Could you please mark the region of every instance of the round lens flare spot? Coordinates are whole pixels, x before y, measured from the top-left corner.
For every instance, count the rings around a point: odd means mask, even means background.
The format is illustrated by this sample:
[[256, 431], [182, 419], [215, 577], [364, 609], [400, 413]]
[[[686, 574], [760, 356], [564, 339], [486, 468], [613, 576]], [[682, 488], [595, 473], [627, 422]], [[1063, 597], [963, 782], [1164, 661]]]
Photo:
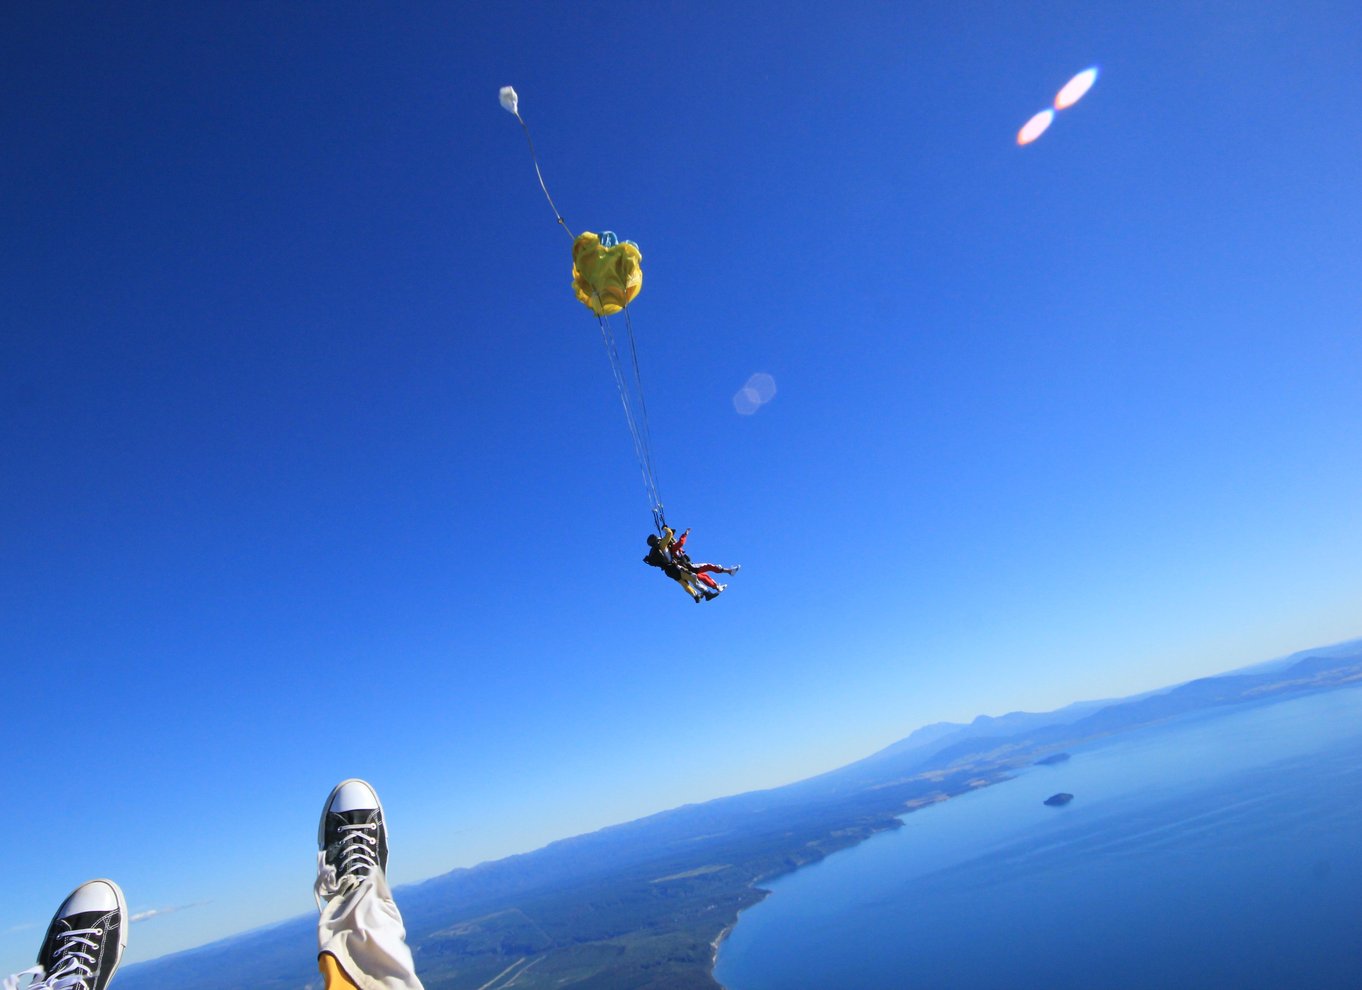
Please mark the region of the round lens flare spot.
[[755, 394], [759, 402], [764, 403], [768, 402], [773, 398], [777, 391], [774, 379], [770, 374], [758, 372], [752, 375], [747, 382], [745, 388], [752, 390]]
[[1017, 145], [1023, 146], [1035, 141], [1047, 130], [1053, 121], [1055, 114], [1054, 110], [1048, 108], [1036, 114], [1026, 122], [1017, 134]]
[[1076, 104], [1092, 87], [1098, 76], [1098, 68], [1094, 66], [1079, 73], [1063, 86], [1055, 98], [1054, 104], [1055, 110], [1064, 110]]
[[752, 415], [774, 398], [777, 390], [774, 378], [765, 372], [758, 372], [749, 377], [745, 385], [733, 395], [733, 404], [739, 415]]
[[737, 391], [733, 397], [733, 404], [739, 415], [751, 416], [762, 406], [753, 389], [743, 388]]

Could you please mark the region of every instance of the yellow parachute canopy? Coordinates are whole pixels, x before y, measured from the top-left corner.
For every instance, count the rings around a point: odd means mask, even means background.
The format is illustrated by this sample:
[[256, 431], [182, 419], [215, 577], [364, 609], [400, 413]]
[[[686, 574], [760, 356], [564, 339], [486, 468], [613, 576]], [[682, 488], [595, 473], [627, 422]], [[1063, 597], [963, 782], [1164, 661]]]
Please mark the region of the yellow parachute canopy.
[[641, 253], [637, 246], [629, 242], [616, 242], [613, 235], [607, 235], [605, 242], [595, 233], [585, 232], [575, 238], [573, 245], [573, 285], [578, 300], [599, 316], [615, 315], [628, 305], [640, 293], [642, 281]]

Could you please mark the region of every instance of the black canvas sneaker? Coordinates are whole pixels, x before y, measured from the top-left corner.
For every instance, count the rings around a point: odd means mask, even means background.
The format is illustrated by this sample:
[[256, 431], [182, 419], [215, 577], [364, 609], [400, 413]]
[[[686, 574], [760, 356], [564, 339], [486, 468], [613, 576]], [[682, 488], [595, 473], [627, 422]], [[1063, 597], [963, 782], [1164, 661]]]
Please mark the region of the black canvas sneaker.
[[387, 834], [382, 806], [373, 788], [363, 780], [350, 779], [336, 786], [325, 803], [318, 829], [318, 875], [314, 890], [319, 908], [322, 902], [352, 889], [375, 871], [385, 872], [388, 858]]
[[40, 968], [27, 990], [104, 990], [117, 968], [127, 941], [126, 933], [128, 917], [125, 899], [121, 889], [110, 880], [99, 879], [85, 883], [72, 892], [55, 913], [40, 949], [37, 961]]

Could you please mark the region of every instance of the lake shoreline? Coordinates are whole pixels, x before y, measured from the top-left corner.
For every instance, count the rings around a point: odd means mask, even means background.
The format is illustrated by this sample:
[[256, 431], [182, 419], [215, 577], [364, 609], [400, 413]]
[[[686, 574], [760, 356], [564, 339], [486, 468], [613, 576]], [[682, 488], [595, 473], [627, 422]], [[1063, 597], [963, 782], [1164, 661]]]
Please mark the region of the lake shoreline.
[[[1310, 986], [1362, 986], [1362, 957], [1326, 951], [1348, 942], [1346, 900], [1362, 877], [1362, 850], [1351, 839], [1349, 808], [1362, 804], [1362, 690], [1350, 684], [1342, 690], [1248, 703], [1146, 724], [1133, 731], [1071, 740], [1072, 758], [1008, 778], [1027, 782], [1017, 788], [986, 788], [978, 802], [945, 802], [940, 814], [910, 821], [902, 842], [860, 843], [858, 855], [838, 858], [827, 872], [801, 871], [754, 915], [743, 913], [716, 954], [713, 983], [728, 990], [835, 990], [888, 984], [910, 964], [925, 985], [971, 990], [999, 984], [993, 961], [1006, 954], [1012, 987], [1066, 990], [1101, 984], [1115, 958], [1131, 985], [1174, 985], [1191, 967], [1210, 966], [1219, 985], [1257, 987], [1291, 984], [1277, 971], [1294, 967]], [[1150, 956], [1134, 947], [1153, 938], [1200, 947], [1195, 955]], [[1188, 916], [1171, 928], [1167, 906], [1184, 902], [1191, 892], [1219, 908]], [[1206, 951], [1223, 919], [1230, 919], [1223, 951]], [[1077, 796], [1063, 808], [1045, 807], [1045, 798], [1058, 792]], [[916, 946], [910, 958], [897, 947]]]
[[716, 973], [720, 949], [737, 927], [744, 914], [763, 903], [773, 894], [772, 890], [761, 885], [779, 879], [790, 877], [829, 860], [838, 853], [853, 850], [881, 836], [892, 834], [902, 828], [906, 817], [918, 811], [948, 802], [955, 798], [1017, 779], [1018, 773], [1003, 772], [991, 777], [972, 777], [960, 789], [952, 791], [939, 791], [927, 796], [908, 800], [901, 811], [893, 816], [892, 823], [873, 830], [860, 839], [820, 859], [754, 879], [747, 888], [758, 897], [754, 902], [740, 909], [733, 921], [726, 925], [711, 943], [712, 951], [707, 975], [712, 983], [721, 990], [729, 989], [718, 980]]

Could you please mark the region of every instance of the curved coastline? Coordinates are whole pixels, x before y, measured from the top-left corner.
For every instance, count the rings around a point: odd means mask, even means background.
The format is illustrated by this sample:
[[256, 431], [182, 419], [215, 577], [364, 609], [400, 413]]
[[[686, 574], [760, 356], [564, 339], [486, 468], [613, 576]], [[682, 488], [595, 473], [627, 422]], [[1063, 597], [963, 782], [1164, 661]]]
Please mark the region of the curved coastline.
[[[1186, 871], [1199, 878], [1198, 889], [1219, 892], [1221, 910], [1205, 918], [1241, 916], [1248, 922], [1290, 932], [1295, 954], [1288, 965], [1280, 960], [1281, 946], [1224, 943], [1224, 951], [1194, 960], [1214, 969], [1222, 986], [1246, 985], [1273, 966], [1311, 975], [1312, 985], [1356, 986], [1357, 961], [1333, 957], [1327, 950], [1351, 936], [1350, 888], [1337, 882], [1338, 872], [1362, 870], [1362, 856], [1339, 809], [1362, 791], [1356, 772], [1362, 739], [1356, 713], [1362, 694], [1299, 697], [1284, 705], [1246, 705], [1205, 717], [1165, 720], [1119, 739], [1099, 738], [1061, 768], [1038, 769], [1025, 775], [1031, 786], [998, 789], [944, 808], [941, 815], [911, 821], [903, 839], [840, 861], [823, 875], [800, 877], [748, 922], [715, 965], [714, 984], [731, 990], [892, 985], [891, 975], [911, 964], [928, 985], [997, 986], [988, 951], [977, 955], [981, 937], [1013, 954], [1019, 985], [1100, 986], [1111, 959], [1074, 947], [1073, 932], [1085, 933], [1086, 945], [1119, 945], [1144, 985], [1177, 985], [1192, 956], [1150, 957], [1122, 942], [1133, 931], [1162, 929], [1166, 906], [1184, 890]], [[1114, 872], [1139, 896], [1105, 900], [1096, 892]], [[1059, 815], [1042, 800], [1057, 788], [1080, 795], [1071, 812]], [[1210, 942], [1214, 923], [1193, 921], [1198, 946]], [[1276, 839], [1283, 833], [1303, 837], [1300, 845], [1284, 855]], [[1055, 956], [1068, 952], [1072, 965], [1061, 975], [1052, 970]], [[896, 950], [894, 942], [919, 946], [911, 958]], [[1090, 910], [1096, 896], [1105, 910]], [[1166, 869], [1170, 854], [1180, 866]]]
[[890, 819], [892, 823], [871, 829], [859, 839], [816, 859], [758, 877], [746, 886], [758, 897], [752, 903], [739, 909], [733, 920], [723, 928], [711, 943], [712, 949], [707, 975], [712, 983], [721, 990], [731, 990], [716, 977], [720, 948], [735, 930], [743, 915], [766, 901], [775, 892], [760, 885], [775, 880], [792, 876], [809, 867], [823, 863], [838, 853], [857, 848], [877, 837], [895, 832], [902, 827], [907, 816], [922, 809], [947, 802], [952, 798], [1016, 779], [1013, 773], [1001, 772], [991, 776], [973, 777], [958, 789], [949, 791], [943, 790], [905, 802], [903, 810]]

